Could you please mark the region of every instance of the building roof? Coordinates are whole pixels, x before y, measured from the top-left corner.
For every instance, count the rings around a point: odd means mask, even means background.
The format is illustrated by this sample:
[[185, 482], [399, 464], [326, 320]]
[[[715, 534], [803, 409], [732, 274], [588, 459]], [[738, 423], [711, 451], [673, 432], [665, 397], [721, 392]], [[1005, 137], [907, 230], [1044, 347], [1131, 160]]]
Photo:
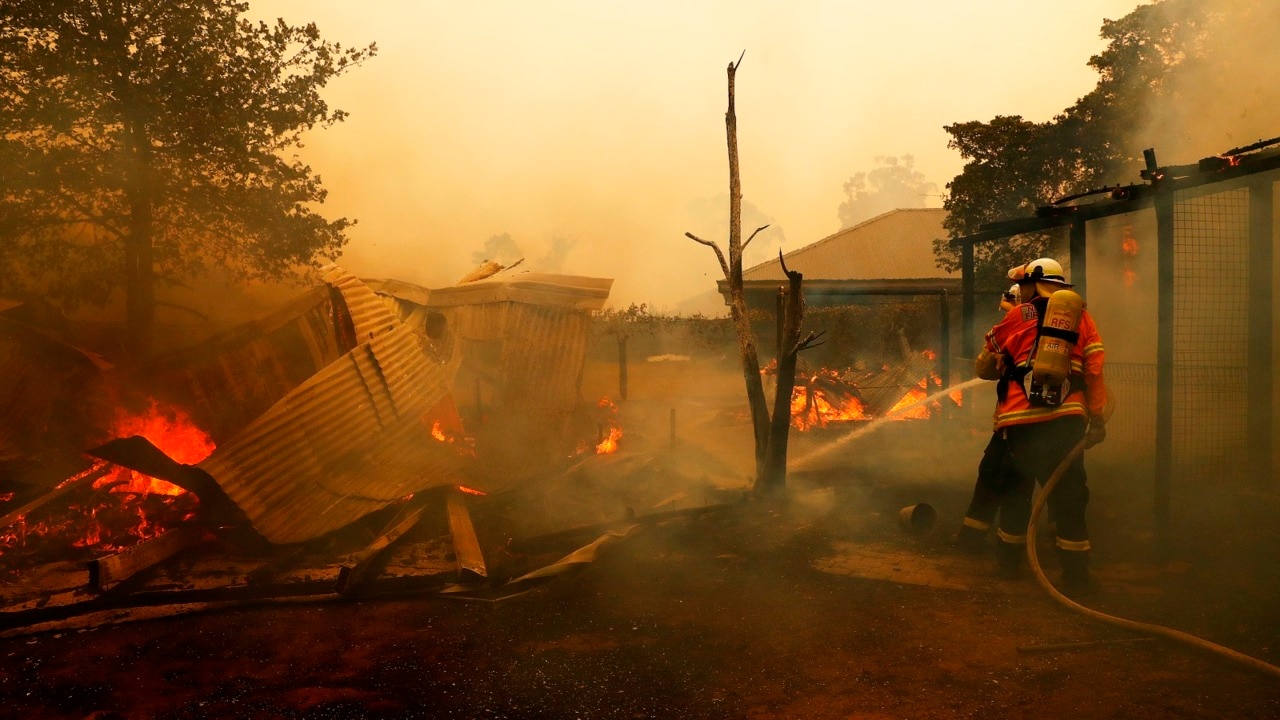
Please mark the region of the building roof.
[[[784, 255], [787, 269], [803, 273], [805, 282], [820, 281], [948, 280], [959, 278], [959, 273], [941, 270], [936, 266], [933, 240], [949, 236], [942, 224], [947, 214], [941, 207], [892, 210]], [[744, 270], [743, 283], [787, 281], [777, 258]]]
[[508, 302], [516, 302], [540, 305], [574, 307], [591, 310], [601, 310], [608, 298], [613, 279], [542, 273], [523, 272], [510, 275], [489, 277], [484, 279], [441, 288], [428, 289], [401, 281], [389, 280], [364, 280], [376, 292], [420, 305], [436, 307]]

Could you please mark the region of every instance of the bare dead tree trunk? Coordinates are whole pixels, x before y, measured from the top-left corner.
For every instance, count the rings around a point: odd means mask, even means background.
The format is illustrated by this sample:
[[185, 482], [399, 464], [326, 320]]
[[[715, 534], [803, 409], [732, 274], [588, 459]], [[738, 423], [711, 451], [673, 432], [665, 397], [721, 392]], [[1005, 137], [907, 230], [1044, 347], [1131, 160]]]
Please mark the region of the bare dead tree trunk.
[[779, 259], [788, 281], [786, 296], [780, 296], [781, 315], [779, 331], [776, 388], [773, 411], [763, 472], [757, 476], [754, 489], [758, 493], [769, 493], [778, 491], [785, 487], [786, 477], [786, 466], [791, 420], [790, 410], [799, 352], [813, 346], [818, 335], [812, 333], [802, 341], [801, 334], [804, 312], [802, 289], [802, 273], [788, 270], [780, 252]]
[[742, 197], [736, 131], [735, 94], [735, 74], [738, 63], [730, 63], [727, 69], [728, 91], [728, 106], [725, 117], [730, 177], [730, 191], [729, 256], [728, 261], [715, 243], [701, 239], [690, 233], [686, 233], [687, 237], [710, 247], [715, 251], [730, 290], [730, 312], [737, 336], [754, 435], [757, 479], [763, 474], [769, 434], [769, 414], [760, 371], [755, 333], [751, 326], [742, 280], [742, 251], [757, 233], [769, 226], [760, 227], [744, 244], [741, 238], [741, 203]]
[[727, 68], [728, 103], [725, 118], [730, 178], [729, 272], [728, 279], [731, 292], [731, 308], [737, 334], [755, 440], [757, 479], [763, 474], [769, 433], [769, 413], [761, 376], [755, 334], [751, 324], [742, 280], [742, 257], [744, 246], [741, 237], [741, 211], [742, 193], [739, 166], [735, 101], [735, 79], [737, 64], [731, 63]]

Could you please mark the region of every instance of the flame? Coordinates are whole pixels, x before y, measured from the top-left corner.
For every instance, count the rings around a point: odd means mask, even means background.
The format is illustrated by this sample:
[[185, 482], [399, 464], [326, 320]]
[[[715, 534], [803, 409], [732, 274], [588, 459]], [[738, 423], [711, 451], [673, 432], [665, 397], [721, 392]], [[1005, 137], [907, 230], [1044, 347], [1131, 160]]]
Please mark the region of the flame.
[[441, 424], [439, 421], [435, 421], [431, 430], [432, 437], [441, 442], [446, 442], [446, 436], [441, 428]]
[[[132, 414], [118, 408], [111, 430], [115, 437], [142, 436], [175, 461], [189, 465], [198, 463], [211, 455], [216, 446], [209, 436], [196, 425], [187, 413], [176, 407], [162, 407], [152, 398], [147, 409], [139, 414]], [[94, 482], [94, 489], [113, 484], [112, 492], [177, 496], [185, 492], [181, 487], [122, 467]]]
[[624, 433], [621, 428], [616, 426], [610, 427], [608, 436], [595, 446], [595, 454], [609, 454], [615, 452], [618, 448], [618, 442]]
[[813, 427], [826, 427], [829, 423], [869, 419], [862, 402], [854, 395], [845, 395], [834, 397], [822, 389], [815, 387], [811, 383], [806, 386], [798, 386], [793, 389], [791, 402], [792, 426], [803, 432]]
[[1122, 272], [1123, 282], [1126, 287], [1132, 287], [1136, 279], [1136, 273], [1133, 269], [1133, 260], [1137, 255], [1139, 251], [1139, 245], [1136, 239], [1133, 235], [1131, 226], [1125, 226], [1124, 231], [1124, 236], [1121, 243], [1121, 250], [1124, 257], [1124, 262]]
[[[8, 528], [0, 528], [0, 555], [19, 549], [38, 553], [40, 545], [31, 541], [38, 539], [59, 542], [75, 548], [91, 548], [95, 551], [116, 551], [158, 535], [178, 524], [194, 517], [198, 499], [180, 487], [126, 468], [113, 465], [88, 487], [74, 490], [65, 504], [40, 508], [41, 520], [20, 516]], [[216, 447], [211, 439], [181, 409], [163, 406], [151, 399], [141, 413], [131, 413], [119, 408], [109, 430], [113, 437], [142, 436], [173, 459], [184, 464], [195, 464], [209, 456]], [[102, 469], [104, 464], [98, 464], [59, 483], [60, 488]]]
[[888, 415], [900, 418], [927, 419], [931, 416], [931, 409], [929, 405], [924, 403], [912, 407], [908, 407], [928, 397], [928, 386], [929, 378], [926, 377], [910, 390], [890, 408]]

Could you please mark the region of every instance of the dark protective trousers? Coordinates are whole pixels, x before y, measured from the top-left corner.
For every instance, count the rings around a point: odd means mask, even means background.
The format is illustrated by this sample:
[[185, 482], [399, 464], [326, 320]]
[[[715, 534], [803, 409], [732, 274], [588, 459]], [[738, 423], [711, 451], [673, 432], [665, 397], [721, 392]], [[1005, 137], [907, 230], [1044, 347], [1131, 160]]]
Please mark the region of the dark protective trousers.
[[[1001, 495], [999, 503], [999, 527], [1002, 534], [1014, 537], [1025, 536], [1030, 516], [1034, 486], [1045, 483], [1069, 452], [1085, 436], [1086, 420], [1079, 416], [1068, 416], [1043, 422], [1007, 427], [1005, 431], [1009, 490]], [[1057, 527], [1057, 545], [1064, 550], [1086, 552], [1089, 548], [1085, 511], [1089, 496], [1082, 452], [1070, 463], [1048, 499], [1049, 507]]]
[[977, 476], [969, 507], [965, 514], [964, 526], [983, 533], [991, 527], [999, 510], [1001, 497], [1007, 489], [1006, 476], [1004, 469], [1006, 458], [1005, 450], [1006, 442], [1002, 431], [996, 431], [987, 445], [978, 466]]

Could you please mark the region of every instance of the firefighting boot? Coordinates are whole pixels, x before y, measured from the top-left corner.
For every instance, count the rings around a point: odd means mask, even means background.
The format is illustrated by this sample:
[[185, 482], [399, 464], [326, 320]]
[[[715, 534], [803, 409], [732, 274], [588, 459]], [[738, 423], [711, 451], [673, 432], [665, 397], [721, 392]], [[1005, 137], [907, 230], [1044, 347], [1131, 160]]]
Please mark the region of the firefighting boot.
[[1025, 553], [1025, 545], [1020, 543], [1010, 543], [1000, 540], [996, 542], [997, 553], [997, 574], [1001, 579], [1016, 580], [1021, 576], [1022, 568], [1022, 560]]
[[985, 547], [987, 532], [966, 524], [961, 526], [953, 539], [953, 546], [957, 551], [969, 555], [976, 555], [981, 553]]
[[1089, 571], [1089, 551], [1079, 551], [1067, 550], [1059, 548], [1058, 552], [1062, 569], [1062, 591], [1064, 595], [1073, 598], [1083, 597], [1095, 593], [1098, 588], [1097, 582]]

